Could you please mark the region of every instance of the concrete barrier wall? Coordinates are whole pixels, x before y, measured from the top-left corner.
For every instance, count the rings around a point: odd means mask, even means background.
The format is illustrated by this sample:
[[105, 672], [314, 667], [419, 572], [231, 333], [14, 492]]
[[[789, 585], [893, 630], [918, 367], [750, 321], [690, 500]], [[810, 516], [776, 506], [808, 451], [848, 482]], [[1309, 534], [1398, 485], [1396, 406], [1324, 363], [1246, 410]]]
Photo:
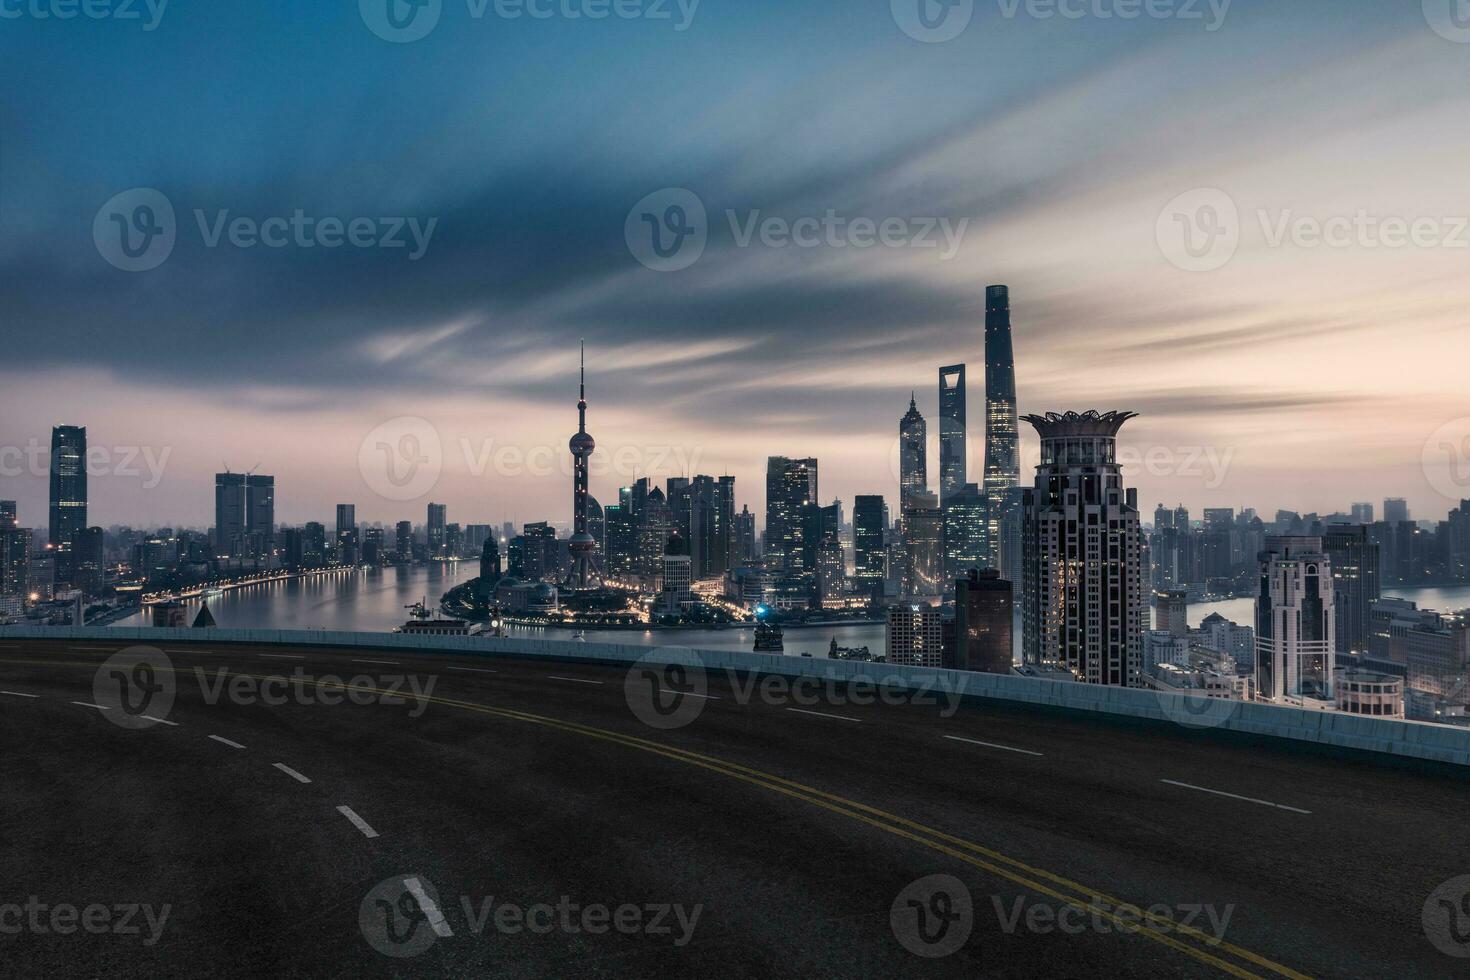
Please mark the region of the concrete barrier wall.
[[1211, 728], [1405, 757], [1470, 766], [1470, 730], [1270, 705], [1216, 700], [1147, 690], [1106, 687], [1004, 675], [754, 653], [520, 638], [433, 636], [305, 630], [265, 630], [110, 627], [0, 627], [0, 638], [70, 639], [154, 645], [186, 643], [317, 646], [465, 654], [488, 657], [534, 657], [625, 665], [636, 662], [696, 664], [709, 671], [730, 671], [883, 685], [893, 689], [930, 693], [939, 698], [954, 696], [1036, 704], [1056, 708], [1175, 723], [1187, 728]]

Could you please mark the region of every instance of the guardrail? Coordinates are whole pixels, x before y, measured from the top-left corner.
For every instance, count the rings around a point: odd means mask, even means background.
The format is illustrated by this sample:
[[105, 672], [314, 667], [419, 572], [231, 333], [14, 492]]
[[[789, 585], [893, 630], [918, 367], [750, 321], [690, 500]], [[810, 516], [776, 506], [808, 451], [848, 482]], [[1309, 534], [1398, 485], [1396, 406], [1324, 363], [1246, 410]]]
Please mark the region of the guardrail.
[[844, 683], [863, 682], [902, 690], [938, 692], [948, 696], [1015, 702], [1263, 736], [1470, 767], [1470, 729], [1263, 704], [1216, 700], [1181, 694], [942, 669], [741, 652], [488, 636], [425, 636], [309, 630], [275, 630], [109, 627], [38, 627], [0, 626], [0, 637], [60, 640], [78, 639], [147, 644], [188, 643], [312, 646], [463, 654], [492, 657], [533, 657], [621, 665], [637, 662], [698, 664], [703, 669], [814, 678]]

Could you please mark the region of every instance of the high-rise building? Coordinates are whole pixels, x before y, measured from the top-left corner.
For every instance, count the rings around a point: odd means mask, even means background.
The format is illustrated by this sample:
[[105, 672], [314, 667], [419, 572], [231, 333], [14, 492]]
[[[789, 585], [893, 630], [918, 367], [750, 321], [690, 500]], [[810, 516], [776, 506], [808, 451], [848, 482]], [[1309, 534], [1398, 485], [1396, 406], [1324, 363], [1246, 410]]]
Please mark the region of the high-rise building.
[[803, 515], [805, 508], [818, 500], [818, 461], [814, 458], [794, 459], [778, 456], [768, 457], [766, 488], [767, 492], [766, 541], [765, 553], [769, 563], [774, 567], [797, 573], [811, 570], [810, 566], [804, 566], [803, 561], [811, 556], [803, 537]]
[[1391, 524], [1406, 522], [1411, 520], [1409, 508], [1406, 500], [1402, 498], [1389, 498], [1384, 501], [1384, 520]]
[[525, 524], [520, 539], [522, 551], [521, 558], [523, 577], [534, 580], [552, 581], [558, 578], [559, 566], [555, 529], [545, 521]]
[[915, 400], [912, 395], [908, 412], [901, 418], [899, 426], [900, 482], [900, 508], [911, 494], [927, 492], [927, 426], [924, 418], [917, 409]]
[[660, 610], [669, 615], [677, 615], [692, 598], [692, 566], [687, 544], [676, 529], [669, 537], [664, 550], [660, 580], [661, 599]]
[[355, 514], [355, 504], [338, 504], [336, 508], [336, 546], [338, 561], [344, 564], [356, 564], [359, 560], [359, 537]]
[[603, 511], [605, 544], [603, 556], [603, 573], [610, 578], [626, 583], [633, 573], [637, 549], [637, 539], [636, 526], [632, 513], [625, 504], [607, 505]]
[[413, 560], [413, 529], [412, 522], [407, 520], [397, 522], [395, 532], [395, 548], [397, 560], [401, 562], [408, 562]]
[[28, 575], [32, 534], [30, 529], [17, 527], [14, 522], [15, 516], [14, 502], [4, 502], [10, 505], [9, 522], [0, 526], [0, 596], [14, 597], [27, 595], [28, 590]]
[[965, 364], [958, 364], [939, 368], [939, 449], [940, 459], [939, 486], [941, 507], [951, 495], [958, 492], [965, 487], [967, 480], [966, 423], [966, 407]]
[[325, 526], [319, 522], [307, 522], [302, 529], [302, 563], [304, 567], [313, 568], [324, 567], [327, 558]]
[[846, 590], [846, 570], [845, 553], [837, 534], [829, 533], [821, 538], [816, 547], [815, 571], [816, 575], [815, 586], [818, 604], [823, 607], [840, 607]]
[[1142, 686], [1143, 636], [1148, 609], [1144, 597], [1142, 560], [1143, 548], [1136, 490], [1124, 487], [1116, 453], [1116, 434], [1133, 412], [1093, 412], [1026, 416], [1041, 436], [1041, 461], [1033, 487], [1023, 494], [1023, 658], [1029, 665], [1054, 663], [1073, 672], [1083, 682], [1108, 685]]
[[699, 475], [689, 482], [686, 495], [689, 527], [688, 540], [693, 571], [696, 580], [721, 577], [732, 567], [731, 552], [735, 519], [734, 505], [735, 487], [733, 476], [714, 477]]
[[754, 561], [758, 556], [756, 520], [755, 514], [749, 510], [748, 505], [742, 505], [742, 511], [735, 516], [735, 554], [733, 560], [734, 564], [743, 565]]
[[274, 476], [225, 472], [216, 475], [215, 494], [215, 552], [218, 557], [257, 558], [269, 555], [274, 535]]
[[902, 522], [902, 536], [904, 560], [903, 593], [905, 597], [929, 599], [941, 596], [945, 587], [943, 548], [943, 517], [936, 494], [925, 492], [917, 492], [910, 495], [903, 511]]
[[957, 669], [1002, 674], [1011, 673], [1014, 657], [1013, 623], [1014, 619], [1013, 584], [1001, 578], [999, 571], [970, 569], [967, 575], [958, 578], [955, 583], [956, 625], [955, 661], [953, 667]]
[[73, 581], [75, 570], [73, 550], [75, 539], [87, 525], [88, 487], [86, 466], [87, 440], [85, 427], [71, 426], [55, 426], [52, 432], [49, 472], [50, 506], [50, 521], [48, 542], [54, 551], [56, 581], [67, 583]]
[[15, 529], [18, 524], [18, 510], [16, 500], [0, 500], [0, 530]]
[[855, 574], [857, 578], [871, 581], [883, 579], [887, 574], [886, 563], [885, 532], [886, 503], [882, 495], [859, 495], [855, 497], [853, 511]]
[[447, 505], [430, 502], [427, 506], [427, 519], [426, 528], [428, 557], [432, 560], [445, 557], [447, 541]]
[[1363, 502], [1361, 503], [1353, 503], [1351, 507], [1351, 515], [1353, 523], [1362, 524], [1372, 524], [1375, 520], [1375, 510], [1374, 505], [1370, 502]]
[[583, 348], [579, 375], [578, 430], [569, 440], [569, 448], [573, 458], [574, 473], [573, 516], [574, 529], [568, 544], [571, 568], [567, 583], [571, 588], [585, 590], [597, 587], [600, 583], [595, 561], [599, 541], [589, 530], [589, 459], [595, 448], [595, 440], [586, 430], [585, 363], [585, 348]]
[[1272, 536], [1267, 539], [1266, 550], [1259, 556], [1260, 588], [1256, 602], [1256, 682], [1258, 697], [1270, 701], [1313, 699], [1329, 702], [1334, 696], [1336, 618], [1332, 568], [1319, 536]]
[[1381, 596], [1379, 547], [1370, 541], [1367, 526], [1359, 524], [1345, 525], [1340, 524], [1327, 527], [1323, 539], [1324, 549], [1330, 561], [1335, 601], [1335, 652], [1355, 656], [1363, 656], [1368, 652], [1371, 627], [1371, 607]]
[[1189, 636], [1188, 614], [1188, 592], [1184, 590], [1159, 590], [1154, 597], [1156, 620], [1153, 626], [1154, 630], [1165, 632], [1176, 638]]
[[[1010, 490], [1020, 485], [1019, 428], [1008, 286], [992, 285], [986, 291], [985, 339], [986, 359], [986, 457], [983, 489], [990, 503], [991, 541], [1003, 542], [1000, 525], [1009, 512]], [[1005, 568], [1006, 562], [1004, 555], [998, 557], [997, 566]]]
[[904, 666], [943, 667], [943, 621], [939, 608], [924, 604], [901, 604], [888, 607], [885, 631], [886, 663]]
[[970, 483], [952, 492], [942, 502], [942, 530], [946, 575], [952, 579], [963, 576], [971, 569], [992, 567], [991, 552], [989, 545], [989, 511], [987, 499], [977, 484]]

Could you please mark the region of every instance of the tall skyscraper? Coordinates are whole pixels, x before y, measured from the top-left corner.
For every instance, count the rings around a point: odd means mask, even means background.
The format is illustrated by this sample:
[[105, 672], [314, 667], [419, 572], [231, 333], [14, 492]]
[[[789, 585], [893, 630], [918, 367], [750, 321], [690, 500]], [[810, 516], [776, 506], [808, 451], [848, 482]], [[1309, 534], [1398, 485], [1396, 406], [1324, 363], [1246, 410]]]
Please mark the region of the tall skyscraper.
[[56, 581], [70, 583], [74, 577], [74, 541], [87, 525], [88, 488], [86, 466], [87, 440], [85, 427], [71, 426], [55, 426], [52, 433], [49, 473], [50, 485], [50, 521], [48, 543], [54, 548]]
[[591, 589], [599, 586], [598, 573], [595, 564], [595, 554], [598, 548], [597, 539], [591, 534], [588, 523], [589, 505], [589, 458], [595, 448], [595, 440], [586, 430], [585, 365], [585, 348], [582, 349], [579, 377], [579, 398], [578, 402], [579, 428], [568, 442], [574, 465], [574, 532], [567, 544], [572, 565], [567, 583], [574, 589]]
[[1026, 416], [1041, 436], [1041, 460], [1033, 488], [1023, 493], [1023, 659], [1029, 664], [1055, 663], [1072, 671], [1082, 682], [1121, 686], [1141, 686], [1143, 643], [1147, 608], [1144, 596], [1143, 548], [1136, 490], [1124, 487], [1116, 453], [1116, 433], [1135, 414], [1131, 412], [1093, 412]]
[[903, 593], [908, 598], [932, 599], [940, 597], [945, 589], [943, 546], [943, 520], [937, 494], [922, 492], [911, 495], [903, 511], [902, 530], [904, 560]]
[[[1006, 554], [1006, 544], [1017, 544], [1015, 532], [1020, 522], [1019, 495], [1011, 492], [1020, 486], [1020, 469], [1017, 397], [1008, 287], [1004, 285], [991, 285], [986, 291], [985, 337], [986, 361], [986, 454], [983, 488], [989, 506], [990, 540], [993, 551], [992, 564], [1003, 569], [1015, 569], [1021, 556]], [[1006, 535], [1004, 525], [1010, 520], [1013, 533]]]
[[1184, 590], [1160, 590], [1155, 595], [1155, 614], [1156, 620], [1153, 626], [1155, 630], [1164, 631], [1177, 638], [1184, 638], [1189, 635], [1188, 614], [1188, 592]]
[[1362, 502], [1360, 503], [1353, 503], [1351, 509], [1351, 515], [1354, 523], [1365, 524], [1372, 524], [1375, 520], [1375, 510], [1374, 505], [1370, 502]]
[[259, 558], [269, 554], [274, 536], [274, 476], [258, 474], [242, 474], [227, 472], [216, 474], [215, 498], [215, 549], [218, 556], [236, 558]]
[[1380, 547], [1369, 540], [1368, 527], [1360, 524], [1328, 526], [1323, 537], [1324, 550], [1330, 560], [1335, 604], [1335, 649], [1337, 653], [1363, 657], [1368, 651], [1371, 628], [1371, 606], [1381, 598]]
[[924, 418], [917, 409], [913, 396], [906, 414], [901, 418], [899, 427], [900, 477], [900, 508], [910, 495], [927, 491], [927, 427]]
[[735, 530], [734, 494], [735, 496], [734, 476], [713, 477], [698, 474], [688, 485], [689, 542], [692, 570], [695, 580], [721, 577], [732, 567], [731, 546]]
[[13, 529], [18, 526], [18, 510], [16, 500], [0, 500], [0, 530]]
[[989, 533], [989, 510], [987, 500], [977, 484], [970, 483], [952, 491], [941, 503], [943, 526], [943, 542], [946, 576], [955, 579], [965, 575], [972, 569], [992, 567]]
[[887, 609], [885, 635], [886, 663], [905, 666], [938, 667], [943, 666], [943, 619], [939, 608], [925, 604], [903, 605], [892, 605]]
[[810, 555], [803, 537], [803, 516], [805, 508], [818, 500], [818, 462], [815, 458], [795, 459], [778, 456], [768, 457], [766, 489], [766, 557], [773, 566], [796, 572], [813, 570], [803, 564]]
[[735, 516], [735, 553], [732, 560], [732, 565], [745, 565], [755, 560], [758, 556], [756, 525], [756, 515], [750, 511], [748, 505], [742, 505], [742, 511]]
[[870, 581], [883, 579], [886, 574], [885, 523], [886, 503], [882, 495], [860, 495], [855, 497], [853, 511], [855, 570], [855, 577]]
[[1335, 694], [1336, 613], [1331, 563], [1318, 536], [1270, 536], [1259, 559], [1260, 587], [1256, 604], [1256, 681], [1258, 698], [1276, 702], [1306, 698], [1331, 701]]
[[408, 562], [413, 560], [413, 527], [411, 521], [400, 521], [396, 523], [395, 534], [395, 549], [398, 562]]
[[1009, 675], [1014, 661], [1013, 618], [1013, 584], [1001, 578], [997, 570], [972, 570], [956, 580], [956, 641], [953, 667], [957, 669]]
[[964, 488], [967, 480], [965, 364], [958, 364], [939, 368], [939, 438], [940, 466], [939, 479], [940, 501], [942, 507], [950, 496]]
[[342, 564], [356, 564], [359, 559], [359, 538], [357, 524], [355, 517], [355, 504], [338, 504], [336, 508], [336, 544], [338, 559]]
[[444, 557], [446, 553], [447, 535], [447, 505], [430, 502], [427, 506], [427, 516], [426, 531], [428, 556], [431, 560]]
[[1384, 501], [1384, 520], [1391, 524], [1395, 524], [1410, 521], [1410, 511], [1406, 500], [1402, 498], [1389, 498]]

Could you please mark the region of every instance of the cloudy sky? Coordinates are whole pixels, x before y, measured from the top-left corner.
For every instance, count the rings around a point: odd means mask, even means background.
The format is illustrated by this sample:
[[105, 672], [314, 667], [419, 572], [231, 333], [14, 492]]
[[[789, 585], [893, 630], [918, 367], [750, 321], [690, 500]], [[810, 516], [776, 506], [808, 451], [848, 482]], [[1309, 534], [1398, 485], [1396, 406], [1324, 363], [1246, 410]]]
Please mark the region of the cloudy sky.
[[1143, 502], [1333, 512], [1355, 501], [1408, 496], [1418, 517], [1441, 517], [1460, 488], [1470, 498], [1467, 301], [1470, 297], [1470, 42], [1438, 0], [1153, 1], [1019, 2], [914, 0], [536, 1], [434, 0], [421, 9], [390, 0], [301, 4], [128, 4], [143, 17], [54, 17], [53, 0], [3, 0], [0, 51], [10, 81], [0, 107], [1, 496], [20, 499], [22, 524], [45, 525], [45, 482], [23, 458], [58, 423], [86, 424], [98, 457], [93, 523], [208, 525], [214, 472], [226, 466], [276, 474], [281, 521], [330, 520], [333, 503], [354, 501], [363, 520], [420, 519], [431, 498], [462, 522], [568, 518], [578, 340], [588, 343], [590, 422], [601, 449], [592, 492], [607, 502], [634, 474], [735, 473], [741, 502], [761, 511], [766, 455], [818, 455], [824, 497], [896, 491], [895, 430], [912, 388], [932, 420], [939, 364], [969, 362], [973, 475], [983, 455], [983, 287], [1010, 284], [1021, 411], [1123, 408], [1142, 413], [1123, 433]]

